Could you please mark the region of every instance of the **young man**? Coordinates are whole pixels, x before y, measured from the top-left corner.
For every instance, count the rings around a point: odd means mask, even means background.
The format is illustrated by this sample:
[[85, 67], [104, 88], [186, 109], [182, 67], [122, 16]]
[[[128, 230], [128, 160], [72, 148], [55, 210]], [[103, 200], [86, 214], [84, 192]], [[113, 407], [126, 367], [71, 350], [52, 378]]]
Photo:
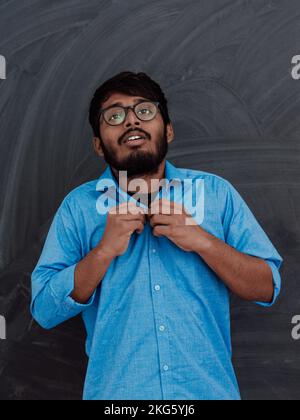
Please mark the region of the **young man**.
[[[175, 168], [166, 158], [169, 143], [174, 140], [174, 131], [168, 114], [167, 101], [160, 87], [144, 73], [124, 72], [107, 81], [96, 92], [90, 107], [90, 120], [94, 133], [94, 147], [97, 154], [104, 157], [108, 165], [100, 179], [83, 184], [68, 194], [55, 215], [40, 259], [32, 275], [33, 295], [31, 309], [33, 316], [42, 327], [49, 329], [81, 313], [87, 330], [87, 351], [89, 362], [84, 391], [84, 399], [183, 400], [239, 400], [240, 396], [231, 358], [230, 316], [229, 291], [248, 301], [254, 301], [263, 306], [271, 306], [279, 295], [281, 281], [279, 271], [282, 259], [239, 194], [229, 182], [218, 176], [209, 173]], [[192, 216], [192, 202], [197, 215]], [[135, 194], [140, 184], [138, 200]], [[173, 198], [166, 194], [172, 191]]]

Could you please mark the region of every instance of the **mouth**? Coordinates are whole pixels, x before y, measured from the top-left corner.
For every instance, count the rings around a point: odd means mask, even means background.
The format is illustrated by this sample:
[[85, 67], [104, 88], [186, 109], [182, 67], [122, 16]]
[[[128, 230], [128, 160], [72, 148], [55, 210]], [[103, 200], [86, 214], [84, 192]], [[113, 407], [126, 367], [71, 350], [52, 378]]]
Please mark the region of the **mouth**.
[[126, 137], [123, 143], [124, 144], [131, 147], [135, 146], [139, 146], [144, 144], [147, 140], [145, 136], [143, 135], [130, 135]]

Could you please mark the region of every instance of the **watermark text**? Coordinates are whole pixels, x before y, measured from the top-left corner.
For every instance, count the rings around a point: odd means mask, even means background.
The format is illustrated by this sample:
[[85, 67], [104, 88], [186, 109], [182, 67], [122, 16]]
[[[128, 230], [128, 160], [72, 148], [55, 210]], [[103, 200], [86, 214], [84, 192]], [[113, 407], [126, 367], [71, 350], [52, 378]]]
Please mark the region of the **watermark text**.
[[5, 340], [6, 338], [6, 322], [5, 317], [0, 315], [0, 340]]
[[[169, 215], [174, 214], [181, 215], [186, 215], [186, 225], [202, 224], [204, 220], [204, 206], [205, 202], [204, 179], [175, 179], [171, 180], [165, 179], [160, 180], [156, 179], [152, 179], [150, 185], [143, 179], [135, 179], [128, 182], [127, 172], [120, 172], [119, 184], [120, 188], [118, 188], [112, 179], [100, 179], [97, 185], [96, 190], [102, 192], [97, 201], [96, 206], [98, 214], [105, 215], [109, 212], [113, 214], [136, 214], [133, 204], [135, 204], [137, 209], [142, 208], [144, 213], [150, 215], [160, 214]], [[125, 191], [135, 192], [129, 196]], [[152, 200], [151, 193], [154, 198]]]
[[292, 59], [292, 64], [293, 66], [292, 71], [292, 78], [295, 80], [300, 80], [300, 55], [295, 55]]
[[0, 55], [0, 79], [4, 80], [5, 78], [6, 80], [6, 60], [4, 56], [2, 55]]
[[300, 315], [297, 315], [293, 317], [292, 321], [292, 325], [294, 325], [293, 329], [292, 330], [292, 336], [293, 340], [300, 340]]

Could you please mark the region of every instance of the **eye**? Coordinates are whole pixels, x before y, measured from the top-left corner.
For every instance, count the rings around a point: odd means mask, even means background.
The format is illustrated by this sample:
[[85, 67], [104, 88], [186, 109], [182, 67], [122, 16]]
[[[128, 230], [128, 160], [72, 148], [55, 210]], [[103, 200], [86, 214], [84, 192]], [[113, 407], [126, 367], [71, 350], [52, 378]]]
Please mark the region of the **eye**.
[[111, 115], [109, 119], [112, 120], [114, 120], [120, 118], [120, 114], [114, 114], [112, 115]]
[[144, 114], [152, 114], [153, 110], [152, 112], [152, 109], [147, 108], [144, 108], [140, 111]]
[[105, 120], [111, 123], [117, 123], [123, 119], [124, 110], [119, 108], [111, 108], [113, 109], [108, 109], [105, 114]]
[[143, 103], [139, 104], [138, 109], [137, 107], [137, 112], [140, 117], [144, 119], [150, 120], [151, 119], [155, 116], [156, 112], [156, 106], [152, 103], [146, 102], [148, 103]]
[[149, 114], [150, 113], [151, 115], [152, 111], [150, 109], [144, 108], [142, 109], [140, 109], [139, 112], [143, 114]]

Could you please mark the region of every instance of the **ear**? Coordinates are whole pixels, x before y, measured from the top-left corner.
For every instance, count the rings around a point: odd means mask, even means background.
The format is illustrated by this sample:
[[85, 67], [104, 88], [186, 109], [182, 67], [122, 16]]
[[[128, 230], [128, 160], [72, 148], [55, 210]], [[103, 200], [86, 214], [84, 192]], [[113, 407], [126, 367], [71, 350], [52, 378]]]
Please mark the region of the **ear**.
[[103, 157], [104, 155], [100, 140], [98, 137], [93, 137], [93, 143], [94, 149], [97, 155]]
[[169, 123], [167, 126], [167, 140], [169, 144], [174, 140], [175, 136], [174, 129], [172, 123]]

